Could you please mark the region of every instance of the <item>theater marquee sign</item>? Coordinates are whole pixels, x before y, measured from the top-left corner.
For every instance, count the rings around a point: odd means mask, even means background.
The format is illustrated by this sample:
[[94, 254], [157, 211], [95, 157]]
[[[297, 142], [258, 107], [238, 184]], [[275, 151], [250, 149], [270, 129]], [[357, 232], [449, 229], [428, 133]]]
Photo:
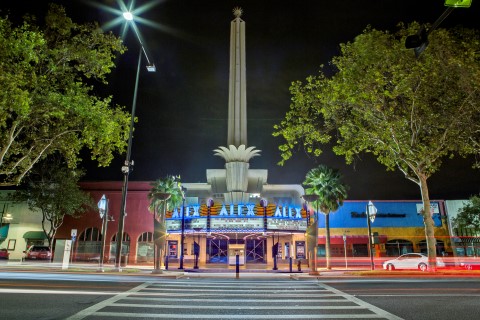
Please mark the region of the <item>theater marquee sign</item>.
[[[261, 207], [254, 204], [240, 204], [236, 205], [228, 204], [223, 204], [213, 208], [207, 208], [204, 206], [194, 205], [185, 207], [185, 216], [183, 220], [186, 232], [253, 232], [278, 231], [305, 232], [307, 227], [306, 219], [302, 214], [302, 210], [300, 207], [286, 206], [270, 206], [266, 208]], [[173, 210], [166, 220], [167, 228], [168, 232], [173, 233], [180, 232], [182, 228], [182, 207]]]

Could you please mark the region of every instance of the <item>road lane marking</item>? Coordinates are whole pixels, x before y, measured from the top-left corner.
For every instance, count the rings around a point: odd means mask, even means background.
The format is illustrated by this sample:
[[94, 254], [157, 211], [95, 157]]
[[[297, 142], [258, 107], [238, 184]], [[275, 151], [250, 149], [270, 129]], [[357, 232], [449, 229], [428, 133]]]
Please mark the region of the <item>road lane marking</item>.
[[150, 282], [145, 282], [136, 287], [124, 292], [118, 294], [110, 298], [82, 310], [76, 314], [69, 317], [65, 320], [80, 320], [92, 315], [96, 313], [101, 309], [115, 303], [117, 301], [122, 299], [130, 294], [138, 291], [143, 289], [151, 284]]
[[60, 294], [65, 295], [63, 294], [72, 295], [115, 295], [120, 294], [123, 292], [121, 291], [112, 292], [104, 291], [83, 291], [57, 290], [35, 289], [0, 289], [0, 293], [11, 293], [34, 294]]

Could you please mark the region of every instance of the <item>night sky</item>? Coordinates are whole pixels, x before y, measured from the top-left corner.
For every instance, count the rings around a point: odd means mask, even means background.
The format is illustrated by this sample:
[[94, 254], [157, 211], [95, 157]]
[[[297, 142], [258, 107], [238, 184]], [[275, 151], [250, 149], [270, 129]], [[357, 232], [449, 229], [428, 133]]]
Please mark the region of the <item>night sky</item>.
[[[382, 30], [388, 29], [393, 31], [398, 23], [415, 21], [433, 23], [444, 11], [443, 0], [370, 0], [316, 1], [218, 0], [163, 0], [139, 16], [156, 25], [138, 24], [149, 56], [157, 68], [157, 73], [149, 73], [143, 67], [140, 77], [136, 114], [140, 121], [135, 126], [132, 154], [135, 165], [129, 181], [151, 181], [169, 174], [181, 176], [183, 182], [206, 182], [206, 169], [223, 169], [224, 159], [213, 155], [213, 149], [227, 144], [227, 119], [230, 23], [233, 18], [232, 9], [238, 5], [245, 11], [242, 17], [246, 25], [248, 144], [262, 150], [261, 155], [250, 160], [250, 169], [269, 169], [268, 183], [273, 184], [301, 184], [307, 172], [320, 163], [339, 169], [350, 188], [349, 199], [355, 200], [378, 199], [420, 199], [419, 187], [406, 179], [398, 172], [388, 172], [370, 156], [366, 155], [356, 161], [355, 165], [346, 165], [344, 158], [335, 156], [326, 146], [321, 158], [313, 159], [300, 151], [282, 167], [276, 164], [280, 159], [278, 146], [283, 140], [272, 137], [273, 125], [280, 122], [289, 108], [290, 100], [289, 87], [292, 81], [302, 80], [318, 71], [321, 64], [327, 64], [339, 51], [339, 44], [352, 40], [369, 25]], [[440, 170], [429, 181], [431, 199], [463, 199], [480, 192], [480, 171], [471, 169], [471, 161], [460, 159], [446, 161]], [[60, 3], [66, 7], [67, 13], [75, 22], [96, 21], [103, 25], [116, 18], [113, 13], [79, 0], [51, 1], [34, 0], [1, 1], [2, 16], [8, 13], [14, 19], [29, 11], [43, 17], [48, 2]], [[117, 68], [110, 76], [109, 85], [98, 91], [104, 94], [114, 94], [114, 102], [131, 109], [139, 43], [130, 29], [124, 40], [129, 51], [116, 60]], [[470, 9], [456, 9], [440, 26], [449, 27], [459, 24], [480, 29], [480, 0], [475, 0]], [[83, 165], [89, 169], [85, 180], [122, 180], [120, 168], [126, 156], [118, 155], [109, 168], [96, 168], [87, 160]], [[95, 3], [118, 9], [118, 0], [96, 0]], [[109, 29], [120, 36], [121, 24]], [[153, 1], [136, 1], [136, 8]]]

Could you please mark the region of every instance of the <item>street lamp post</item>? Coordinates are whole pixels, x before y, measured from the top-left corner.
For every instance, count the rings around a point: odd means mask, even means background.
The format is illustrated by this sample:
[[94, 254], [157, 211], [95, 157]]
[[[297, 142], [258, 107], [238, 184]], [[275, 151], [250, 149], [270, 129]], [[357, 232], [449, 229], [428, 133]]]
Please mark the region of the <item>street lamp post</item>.
[[113, 221], [112, 217], [108, 215], [108, 200], [104, 194], [98, 203], [98, 206], [100, 214], [100, 216], [102, 220], [102, 244], [101, 251], [99, 259], [99, 267], [98, 272], [104, 272], [104, 261], [105, 253], [106, 235], [109, 221]]
[[373, 246], [371, 227], [371, 222], [373, 223], [374, 220], [376, 215], [377, 210], [376, 208], [371, 201], [369, 201], [366, 208], [367, 221], [368, 231], [368, 243], [370, 259], [371, 270], [374, 270], [375, 268], [373, 257], [373, 251], [372, 244]]
[[182, 215], [181, 232], [180, 251], [181, 249], [180, 256], [180, 261], [179, 268], [177, 269], [183, 270], [184, 268], [184, 250], [185, 230], [185, 195], [187, 190], [185, 187], [181, 187], [182, 197]]
[[[120, 217], [119, 221], [116, 245], [115, 268], [117, 271], [121, 271], [121, 263], [120, 265], [124, 227], [127, 194], [129, 175], [135, 162], [131, 158], [132, 143], [135, 118], [136, 105], [139, 79], [140, 73], [140, 67], [142, 63], [142, 54], [144, 54], [148, 62], [147, 69], [150, 72], [156, 72], [155, 66], [151, 64], [149, 60], [142, 42], [137, 34], [140, 45], [134, 90], [132, 105], [131, 118], [130, 124], [126, 158], [124, 164], [121, 169], [123, 176], [122, 199], [120, 211]], [[126, 12], [123, 15], [127, 21], [133, 21], [132, 13]]]
[[345, 264], [345, 269], [348, 269], [347, 254], [347, 237], [346, 232], [349, 232], [347, 231], [343, 233], [344, 248]]

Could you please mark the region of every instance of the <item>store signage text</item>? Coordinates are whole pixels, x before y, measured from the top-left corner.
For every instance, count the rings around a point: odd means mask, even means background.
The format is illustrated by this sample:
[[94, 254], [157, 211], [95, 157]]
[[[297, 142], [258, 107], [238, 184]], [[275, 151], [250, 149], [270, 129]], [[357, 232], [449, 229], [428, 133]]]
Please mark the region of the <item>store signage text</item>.
[[[402, 213], [377, 213], [376, 215], [377, 219], [378, 217], [385, 218], [405, 218], [406, 216], [406, 214]], [[351, 212], [351, 217], [354, 218], [366, 218], [366, 216], [367, 216], [365, 212]]]

